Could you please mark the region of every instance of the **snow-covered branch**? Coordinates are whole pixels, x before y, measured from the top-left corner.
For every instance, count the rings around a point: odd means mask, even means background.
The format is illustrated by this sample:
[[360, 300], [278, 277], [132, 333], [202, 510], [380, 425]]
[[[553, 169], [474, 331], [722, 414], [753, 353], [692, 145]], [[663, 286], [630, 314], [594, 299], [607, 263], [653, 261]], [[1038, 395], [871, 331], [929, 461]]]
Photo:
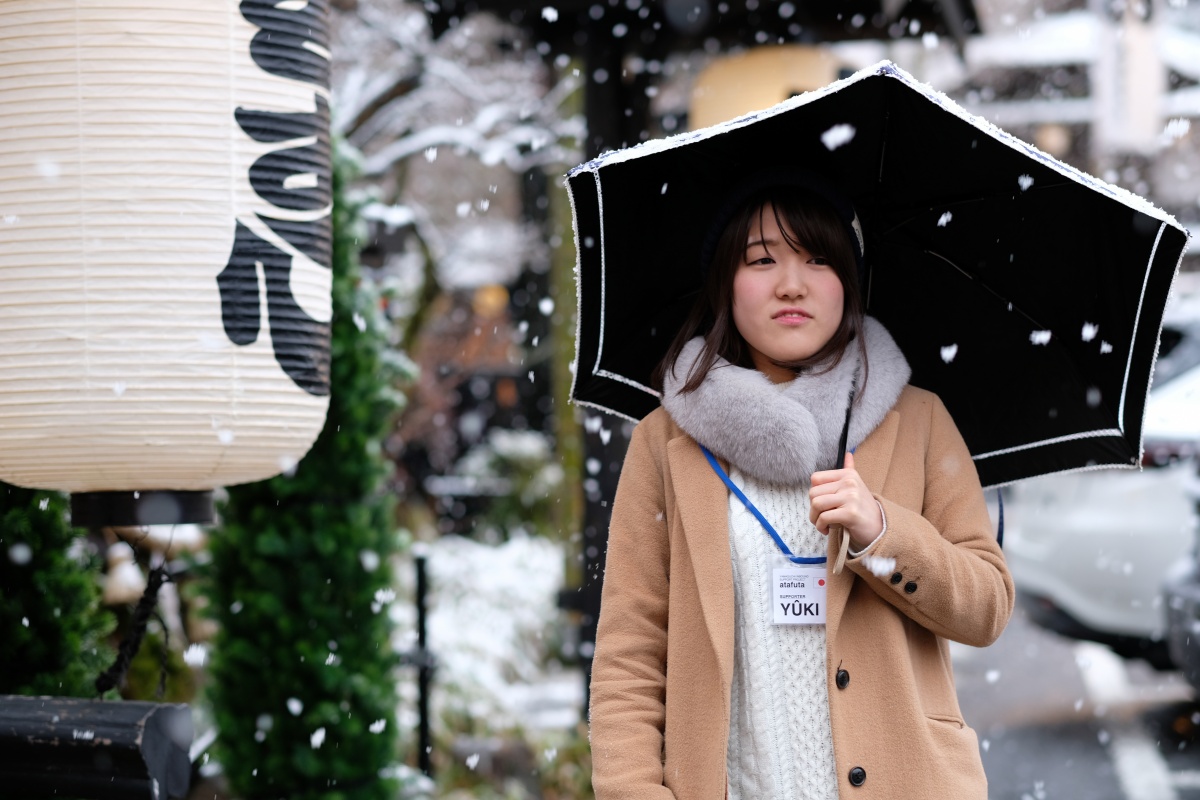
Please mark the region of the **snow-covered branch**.
[[335, 129], [364, 152], [365, 177], [382, 177], [410, 157], [440, 146], [475, 157], [485, 166], [503, 166], [515, 171], [579, 160], [577, 145], [584, 132], [580, 118], [562, 119], [562, 107], [580, 83], [574, 75], [547, 87], [545, 65], [533, 53], [499, 46], [519, 35], [512, 27], [486, 16], [472, 17], [434, 41], [421, 7], [400, 0], [384, 0], [358, 6], [335, 26]]

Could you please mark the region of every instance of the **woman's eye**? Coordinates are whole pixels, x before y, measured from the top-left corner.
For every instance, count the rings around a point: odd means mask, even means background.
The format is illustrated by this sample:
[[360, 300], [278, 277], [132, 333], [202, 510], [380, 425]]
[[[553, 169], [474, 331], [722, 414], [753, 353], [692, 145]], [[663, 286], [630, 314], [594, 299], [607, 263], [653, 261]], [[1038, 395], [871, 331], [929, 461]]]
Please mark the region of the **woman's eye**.
[[768, 256], [764, 256], [754, 260], [749, 260], [747, 263], [752, 266], [765, 265], [773, 264], [775, 260]]
[[825, 266], [829, 266], [830, 264], [827, 258], [815, 256], [810, 259], [810, 263], [816, 265]]

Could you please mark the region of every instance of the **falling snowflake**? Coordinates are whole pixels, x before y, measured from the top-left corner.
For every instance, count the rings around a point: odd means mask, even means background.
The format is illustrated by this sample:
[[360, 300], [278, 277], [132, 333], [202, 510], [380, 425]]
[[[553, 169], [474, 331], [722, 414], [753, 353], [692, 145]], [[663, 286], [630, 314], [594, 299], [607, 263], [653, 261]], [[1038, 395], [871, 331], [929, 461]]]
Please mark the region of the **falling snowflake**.
[[951, 212], [947, 211], [942, 214], [937, 221], [937, 225], [940, 227], [944, 227], [951, 221], [953, 216]]
[[1191, 120], [1184, 118], [1174, 118], [1167, 122], [1162, 133], [1162, 137], [1164, 144], [1168, 144], [1184, 137], [1189, 133], [1191, 125]]
[[8, 554], [11, 561], [15, 564], [22, 565], [29, 563], [32, 558], [32, 549], [27, 543], [19, 542], [10, 546]]
[[326, 729], [322, 727], [314, 731], [310, 737], [310, 744], [313, 749], [319, 749], [325, 740], [326, 736]]
[[205, 663], [207, 655], [207, 651], [204, 645], [199, 643], [193, 643], [188, 646], [183, 655], [183, 659], [188, 666], [197, 667], [202, 667]]
[[940, 354], [943, 361], [948, 364], [954, 360], [958, 351], [958, 344], [952, 344], [952, 345], [941, 347]]
[[664, 195], [667, 193], [668, 187], [668, 183], [664, 182], [662, 185], [660, 194]]
[[553, 23], [557, 21], [559, 16], [557, 9], [551, 6], [547, 6], [542, 8], [541, 16], [543, 20]]
[[987, 683], [992, 684], [996, 683], [999, 679], [1001, 675], [999, 670], [991, 669], [993, 670], [988, 670], [985, 674], [985, 679]]
[[117, 381], [113, 386], [113, 391], [115, 395], [119, 397], [123, 395], [126, 391], [127, 385], [123, 382]]
[[1107, 354], [1113, 352], [1113, 346], [1106, 341], [1102, 340], [1100, 346], [1100, 354]]
[[868, 555], [863, 558], [863, 563], [872, 574], [881, 579], [890, 577], [895, 570], [896, 562], [896, 558], [885, 557], [872, 555]]
[[381, 559], [377, 552], [369, 549], [364, 549], [359, 552], [359, 560], [364, 570], [368, 572], [373, 572], [379, 567]]
[[832, 151], [852, 141], [856, 134], [856, 128], [850, 124], [842, 123], [831, 127], [821, 135], [822, 142], [828, 150]]
[[1029, 338], [1032, 344], [1037, 345], [1046, 345], [1051, 341], [1052, 332], [1048, 330], [1039, 330], [1037, 331], [1032, 331]]
[[1085, 322], [1082, 329], [1081, 336], [1083, 341], [1088, 342], [1093, 340], [1097, 334], [1099, 329], [1099, 325], [1088, 322]]
[[1034, 184], [1034, 180], [1030, 175], [1024, 174], [1018, 177], [1018, 184], [1023, 192], [1028, 190]]
[[289, 711], [293, 716], [299, 716], [303, 710], [303, 702], [297, 698], [294, 697], [287, 699], [286, 704]]
[[61, 176], [62, 169], [59, 163], [47, 157], [40, 157], [36, 163], [36, 169], [38, 173], [42, 178], [53, 181]]
[[386, 719], [379, 719], [370, 724], [368, 729], [370, 733], [375, 734], [381, 733], [385, 730], [387, 723]]
[[474, 753], [467, 757], [465, 762], [467, 766], [470, 770], [474, 770], [478, 764], [480, 760], [480, 754]]

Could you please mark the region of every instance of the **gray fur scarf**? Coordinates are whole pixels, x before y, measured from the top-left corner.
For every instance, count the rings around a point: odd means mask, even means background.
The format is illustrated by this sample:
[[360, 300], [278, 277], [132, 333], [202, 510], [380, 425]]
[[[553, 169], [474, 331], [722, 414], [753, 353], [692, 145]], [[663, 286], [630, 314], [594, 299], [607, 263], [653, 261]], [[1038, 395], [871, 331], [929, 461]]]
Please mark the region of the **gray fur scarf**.
[[[788, 485], [806, 484], [814, 471], [833, 468], [851, 391], [860, 381], [860, 356], [858, 346], [852, 346], [837, 366], [821, 375], [801, 375], [786, 384], [775, 385], [760, 371], [734, 366], [720, 357], [697, 390], [685, 395], [679, 393], [701, 351], [702, 339], [698, 336], [686, 343], [673, 369], [666, 372], [662, 404], [673, 419], [692, 438], [755, 479], [769, 483]], [[878, 320], [866, 317], [864, 331], [868, 368], [866, 387], [852, 408], [847, 447], [854, 449], [880, 424], [899, 396], [912, 371], [894, 340]]]

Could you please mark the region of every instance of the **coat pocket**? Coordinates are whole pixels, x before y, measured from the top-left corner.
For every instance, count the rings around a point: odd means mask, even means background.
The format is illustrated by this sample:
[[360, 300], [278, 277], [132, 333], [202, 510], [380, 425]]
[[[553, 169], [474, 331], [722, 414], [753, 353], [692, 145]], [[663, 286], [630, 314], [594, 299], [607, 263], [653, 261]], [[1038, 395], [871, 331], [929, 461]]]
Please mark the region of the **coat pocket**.
[[948, 726], [961, 730], [966, 727], [964, 720], [959, 717], [951, 715], [926, 715], [926, 719], [930, 722]]
[[945, 790], [940, 792], [941, 797], [953, 797], [957, 800], [987, 800], [987, 782], [983, 767], [977, 736], [961, 717], [952, 715], [926, 715], [927, 727], [932, 748], [930, 766], [931, 771], [937, 775], [937, 783]]

